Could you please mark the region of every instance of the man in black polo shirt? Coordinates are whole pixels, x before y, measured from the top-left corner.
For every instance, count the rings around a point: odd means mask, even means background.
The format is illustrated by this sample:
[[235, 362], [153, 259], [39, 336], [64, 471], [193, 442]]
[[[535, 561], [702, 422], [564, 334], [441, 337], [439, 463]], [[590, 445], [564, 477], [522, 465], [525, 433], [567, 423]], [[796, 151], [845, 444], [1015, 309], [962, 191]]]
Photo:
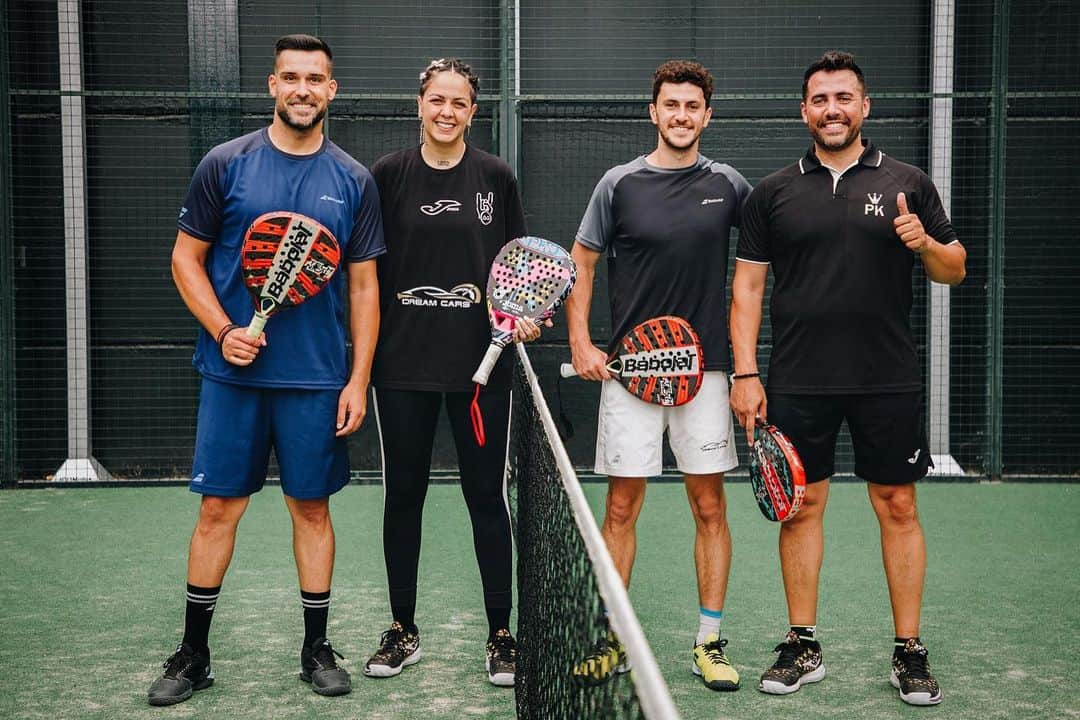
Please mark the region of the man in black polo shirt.
[[[835, 444], [841, 422], [847, 420], [854, 448], [856, 474], [867, 481], [870, 500], [878, 519], [896, 635], [890, 680], [907, 704], [928, 705], [940, 703], [942, 693], [927, 664], [927, 652], [918, 635], [926, 558], [925, 543], [916, 510], [915, 481], [925, 476], [931, 463], [923, 422], [921, 379], [909, 318], [912, 301], [912, 270], [917, 256], [931, 281], [958, 284], [965, 275], [966, 252], [957, 239], [931, 180], [919, 169], [890, 158], [861, 137], [861, 127], [870, 110], [863, 74], [850, 54], [831, 51], [806, 69], [801, 112], [814, 141], [804, 158], [764, 179], [751, 194], [744, 211], [732, 290], [731, 331], [735, 370], [730, 402], [751, 443], [755, 419], [767, 417], [789, 436], [804, 461], [808, 483], [802, 510], [780, 528], [780, 555], [791, 628], [777, 649], [780, 658], [761, 676], [760, 691], [784, 695], [825, 677], [821, 648], [815, 637], [818, 580], [823, 554], [822, 519], [834, 466]], [[756, 350], [768, 266], [774, 271], [771, 313], [774, 346], [768, 373], [768, 400], [758, 377]]]

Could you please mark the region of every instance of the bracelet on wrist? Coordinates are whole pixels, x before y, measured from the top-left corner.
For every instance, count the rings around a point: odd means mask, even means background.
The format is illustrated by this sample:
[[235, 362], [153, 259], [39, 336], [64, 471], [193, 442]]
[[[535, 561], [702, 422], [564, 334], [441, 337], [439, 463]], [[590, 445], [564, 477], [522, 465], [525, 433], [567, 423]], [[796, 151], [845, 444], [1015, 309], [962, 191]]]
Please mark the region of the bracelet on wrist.
[[731, 377], [732, 380], [736, 380], [754, 378], [760, 377], [760, 372], [752, 372], [750, 373], [732, 374]]
[[220, 346], [229, 332], [240, 327], [239, 325], [232, 323], [228, 323], [221, 329], [217, 335], [216, 340], [217, 344]]

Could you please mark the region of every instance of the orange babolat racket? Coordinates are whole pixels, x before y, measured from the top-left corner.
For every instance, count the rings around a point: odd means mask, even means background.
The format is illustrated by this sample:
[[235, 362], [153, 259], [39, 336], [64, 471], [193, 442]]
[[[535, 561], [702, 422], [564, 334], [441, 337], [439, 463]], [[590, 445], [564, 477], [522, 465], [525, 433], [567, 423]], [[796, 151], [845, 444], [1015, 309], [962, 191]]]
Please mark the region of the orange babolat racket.
[[273, 211], [259, 216], [246, 232], [241, 254], [241, 262], [244, 281], [256, 304], [256, 313], [247, 329], [248, 336], [258, 338], [269, 317], [281, 309], [299, 304], [313, 297], [327, 285], [338, 268], [341, 254], [339, 244], [331, 232], [317, 221], [298, 213], [283, 211]]
[[754, 435], [754, 443], [750, 459], [750, 480], [759, 508], [768, 520], [783, 522], [795, 516], [801, 506], [806, 486], [804, 469], [799, 455], [787, 437], [775, 425], [763, 423], [759, 418]]
[[[679, 406], [687, 403], [695, 397], [703, 382], [704, 360], [698, 335], [685, 319], [674, 316], [663, 316], [647, 320], [634, 327], [622, 339], [614, 355], [610, 357], [606, 367], [629, 392], [646, 402], [667, 407]], [[562, 377], [571, 377], [577, 374], [571, 364], [563, 363], [560, 369]]]

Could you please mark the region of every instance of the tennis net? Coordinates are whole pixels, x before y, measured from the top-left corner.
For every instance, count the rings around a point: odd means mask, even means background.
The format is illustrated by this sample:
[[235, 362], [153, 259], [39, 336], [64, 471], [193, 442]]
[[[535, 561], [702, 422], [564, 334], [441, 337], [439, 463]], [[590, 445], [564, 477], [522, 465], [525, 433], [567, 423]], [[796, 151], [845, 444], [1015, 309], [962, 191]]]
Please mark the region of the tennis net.
[[[524, 347], [519, 343], [510, 452], [510, 484], [518, 551], [518, 660], [516, 682], [517, 716], [525, 719], [562, 720], [615, 719], [678, 720], [678, 714], [617, 573], [557, 431]], [[625, 664], [617, 648], [625, 649]]]

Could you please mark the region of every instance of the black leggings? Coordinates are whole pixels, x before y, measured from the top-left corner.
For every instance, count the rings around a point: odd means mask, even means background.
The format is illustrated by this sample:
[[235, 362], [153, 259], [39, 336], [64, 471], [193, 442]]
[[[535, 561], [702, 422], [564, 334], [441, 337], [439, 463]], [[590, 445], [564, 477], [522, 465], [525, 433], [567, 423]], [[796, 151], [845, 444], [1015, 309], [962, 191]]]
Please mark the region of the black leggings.
[[479, 401], [483, 416], [487, 444], [479, 448], [473, 432], [469, 411], [473, 393], [380, 389], [376, 391], [377, 416], [383, 451], [385, 492], [383, 542], [392, 607], [415, 606], [423, 507], [429, 482], [432, 451], [439, 410], [444, 398], [457, 452], [462, 491], [471, 517], [474, 545], [484, 591], [484, 601], [490, 620], [494, 611], [507, 618], [512, 602], [512, 558], [510, 521], [505, 496], [505, 464], [510, 405], [510, 390], [482, 390]]

